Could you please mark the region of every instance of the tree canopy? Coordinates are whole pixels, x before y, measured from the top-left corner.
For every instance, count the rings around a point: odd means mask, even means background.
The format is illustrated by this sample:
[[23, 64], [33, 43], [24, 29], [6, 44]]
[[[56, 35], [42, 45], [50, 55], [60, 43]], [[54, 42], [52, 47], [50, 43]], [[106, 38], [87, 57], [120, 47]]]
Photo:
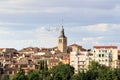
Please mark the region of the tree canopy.
[[70, 80], [72, 75], [74, 74], [74, 68], [67, 64], [61, 64], [60, 62], [60, 64], [54, 67], [50, 70], [50, 72], [52, 76], [53, 80]]
[[84, 70], [76, 74], [74, 74], [74, 68], [72, 67], [68, 64], [63, 64], [61, 63], [56, 66], [55, 66], [49, 70], [48, 71], [47, 64], [45, 61], [41, 61], [40, 64], [39, 69], [28, 72], [28, 73], [26, 76], [25, 74], [23, 70], [22, 70], [18, 73], [13, 76], [13, 80], [120, 80], [120, 70], [119, 68], [115, 69], [108, 67], [107, 67], [104, 65], [99, 64], [98, 62], [92, 61], [88, 67], [88, 69], [89, 70], [85, 71]]
[[92, 61], [89, 66], [88, 69], [88, 71], [86, 72], [82, 71], [84, 72], [79, 72], [79, 73], [74, 75], [71, 80], [120, 80], [120, 69], [115, 69], [108, 67], [104, 65], [99, 64], [98, 62]]

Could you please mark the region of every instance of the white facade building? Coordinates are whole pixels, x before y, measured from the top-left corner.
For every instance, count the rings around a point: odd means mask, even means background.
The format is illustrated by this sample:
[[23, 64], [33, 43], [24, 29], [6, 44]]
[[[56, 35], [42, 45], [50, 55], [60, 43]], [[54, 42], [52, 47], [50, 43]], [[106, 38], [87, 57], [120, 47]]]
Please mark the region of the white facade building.
[[77, 73], [82, 70], [87, 70], [88, 68], [88, 66], [92, 60], [93, 60], [99, 63], [100, 64], [102, 64], [109, 67], [116, 68], [120, 68], [120, 60], [118, 58], [118, 47], [116, 46], [94, 46], [92, 52], [82, 51], [80, 52], [74, 51], [70, 53], [70, 65], [74, 67], [75, 71], [75, 73]]
[[92, 53], [88, 53], [87, 51], [83, 52], [79, 52], [81, 53], [75, 52], [71, 52], [70, 55], [70, 65], [74, 67], [75, 71], [75, 73], [77, 73], [82, 70], [87, 70], [88, 66], [90, 62], [90, 60], [91, 62], [93, 58], [93, 54]]
[[93, 52], [94, 60], [100, 63], [101, 64], [112, 67], [112, 62], [116, 60], [118, 60], [118, 50], [117, 46], [94, 46], [93, 48]]

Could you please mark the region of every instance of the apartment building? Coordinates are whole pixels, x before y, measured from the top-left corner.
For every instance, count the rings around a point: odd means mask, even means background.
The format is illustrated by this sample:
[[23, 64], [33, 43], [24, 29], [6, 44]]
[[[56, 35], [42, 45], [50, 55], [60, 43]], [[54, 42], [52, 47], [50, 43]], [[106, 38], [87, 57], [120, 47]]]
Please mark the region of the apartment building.
[[[93, 52], [94, 60], [100, 63], [101, 64], [111, 67], [113, 66], [113, 62], [115, 61], [115, 63], [118, 59], [118, 47], [116, 46], [94, 46], [93, 48]], [[115, 64], [114, 66], [116, 66]]]
[[81, 53], [76, 52], [71, 52], [70, 57], [70, 65], [74, 67], [75, 71], [75, 73], [79, 73], [77, 72], [84, 70], [85, 72], [88, 68], [88, 66], [91, 60], [92, 62], [93, 58], [93, 54], [87, 51], [82, 52], [84, 51], [80, 52]]
[[118, 50], [118, 60], [114, 60], [112, 63], [112, 67], [115, 68], [120, 68], [120, 50]]

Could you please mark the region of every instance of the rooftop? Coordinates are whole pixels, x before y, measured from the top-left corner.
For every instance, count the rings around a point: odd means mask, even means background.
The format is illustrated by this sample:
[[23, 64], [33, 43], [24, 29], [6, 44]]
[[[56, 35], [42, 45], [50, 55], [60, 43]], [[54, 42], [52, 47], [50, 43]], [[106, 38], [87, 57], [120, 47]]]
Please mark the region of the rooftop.
[[120, 50], [118, 50], [118, 55], [120, 55]]
[[119, 47], [115, 46], [95, 46], [92, 48], [101, 49], [99, 48], [111, 49], [109, 48], [117, 49]]

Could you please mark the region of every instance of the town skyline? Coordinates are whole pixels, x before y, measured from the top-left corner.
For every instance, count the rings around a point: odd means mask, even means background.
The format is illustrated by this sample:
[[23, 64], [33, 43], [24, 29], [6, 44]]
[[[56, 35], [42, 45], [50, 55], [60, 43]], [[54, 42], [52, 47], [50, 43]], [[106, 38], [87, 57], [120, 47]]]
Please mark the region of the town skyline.
[[50, 1], [46, 0], [21, 0], [17, 1], [13, 0], [1, 0], [0, 3], [0, 37], [1, 35], [0, 42], [0, 47], [2, 48], [13, 47], [11, 48], [21, 49], [25, 47], [33, 46], [34, 47], [53, 47], [57, 46], [58, 42], [58, 38], [60, 34], [61, 26], [63, 25], [65, 29], [65, 34], [68, 38], [68, 45], [75, 43], [81, 45], [85, 48], [91, 48], [96, 45], [114, 45], [119, 47], [120, 49], [120, 41], [119, 37], [120, 31], [119, 33], [120, 25], [119, 21], [120, 15], [120, 10], [119, 12], [120, 6], [120, 1], [114, 0], [105, 0], [107, 1], [101, 0], [96, 0], [98, 1], [92, 0], [83, 0], [85, 1], [77, 0], [70, 0], [72, 1], [66, 0], [62, 0], [58, 1], [54, 0]]

